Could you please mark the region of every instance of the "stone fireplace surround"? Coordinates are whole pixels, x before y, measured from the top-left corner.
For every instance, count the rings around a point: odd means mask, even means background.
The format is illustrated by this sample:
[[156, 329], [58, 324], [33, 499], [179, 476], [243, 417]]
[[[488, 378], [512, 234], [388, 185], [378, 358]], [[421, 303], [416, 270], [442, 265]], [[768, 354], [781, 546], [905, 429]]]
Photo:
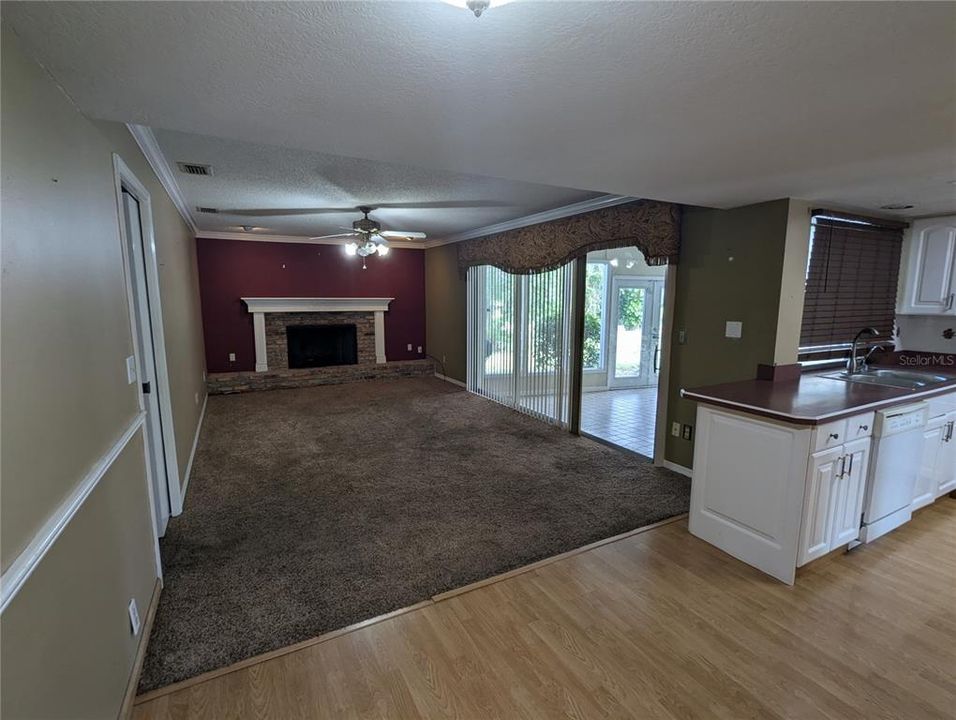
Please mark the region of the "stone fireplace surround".
[[[384, 315], [392, 298], [242, 298], [253, 317], [256, 355], [256, 371], [213, 373], [208, 376], [207, 387], [210, 394], [220, 394], [343, 383], [371, 379], [431, 375], [435, 372], [433, 360], [427, 359], [386, 362]], [[295, 369], [288, 368], [288, 348], [286, 328], [291, 325], [321, 325], [326, 324], [352, 324], [356, 326], [357, 364]]]

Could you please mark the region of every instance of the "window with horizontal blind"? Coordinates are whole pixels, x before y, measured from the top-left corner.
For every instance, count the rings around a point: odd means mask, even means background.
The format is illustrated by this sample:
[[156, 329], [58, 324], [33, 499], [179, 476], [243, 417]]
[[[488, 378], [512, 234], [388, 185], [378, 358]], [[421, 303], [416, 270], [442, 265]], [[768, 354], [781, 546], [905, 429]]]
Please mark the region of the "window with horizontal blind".
[[854, 337], [863, 327], [874, 327], [881, 335], [868, 341], [872, 344], [887, 341], [894, 335], [895, 310], [904, 224], [819, 210], [815, 210], [812, 217], [810, 250], [807, 269], [804, 306], [799, 348], [801, 360], [824, 359], [844, 356]]

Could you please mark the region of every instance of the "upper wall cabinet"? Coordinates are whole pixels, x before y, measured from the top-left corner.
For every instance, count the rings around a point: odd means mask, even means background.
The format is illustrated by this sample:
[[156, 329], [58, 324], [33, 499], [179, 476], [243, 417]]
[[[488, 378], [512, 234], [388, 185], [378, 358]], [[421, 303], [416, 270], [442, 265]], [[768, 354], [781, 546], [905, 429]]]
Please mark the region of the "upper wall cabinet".
[[941, 314], [956, 315], [956, 215], [914, 221], [905, 245], [905, 255], [904, 276], [899, 299], [898, 313], [932, 315]]

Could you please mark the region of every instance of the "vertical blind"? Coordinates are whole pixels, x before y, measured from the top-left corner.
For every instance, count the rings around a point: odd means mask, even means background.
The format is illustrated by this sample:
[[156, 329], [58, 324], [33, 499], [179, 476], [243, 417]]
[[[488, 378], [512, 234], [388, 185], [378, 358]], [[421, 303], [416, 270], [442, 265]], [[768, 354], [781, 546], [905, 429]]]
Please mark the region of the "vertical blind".
[[902, 241], [902, 228], [895, 223], [889, 227], [860, 219], [844, 219], [827, 215], [822, 211], [815, 211], [811, 227], [811, 246], [807, 270], [803, 317], [799, 344], [801, 355], [844, 350], [859, 330], [865, 327], [878, 329], [883, 342], [893, 334], [895, 322], [895, 310]]
[[531, 275], [513, 275], [488, 265], [469, 267], [467, 277], [468, 353], [467, 384], [469, 390], [545, 421], [567, 426], [570, 412], [571, 353], [571, 317], [573, 282], [573, 262], [555, 270]]

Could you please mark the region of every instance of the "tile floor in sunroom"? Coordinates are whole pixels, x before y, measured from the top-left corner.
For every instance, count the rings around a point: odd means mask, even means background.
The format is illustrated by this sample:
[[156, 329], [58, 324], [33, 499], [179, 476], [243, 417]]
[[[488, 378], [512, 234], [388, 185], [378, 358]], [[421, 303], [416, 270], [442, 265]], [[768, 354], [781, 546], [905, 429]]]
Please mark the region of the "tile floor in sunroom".
[[581, 431], [653, 459], [657, 402], [657, 386], [652, 387], [588, 392], [582, 394]]

